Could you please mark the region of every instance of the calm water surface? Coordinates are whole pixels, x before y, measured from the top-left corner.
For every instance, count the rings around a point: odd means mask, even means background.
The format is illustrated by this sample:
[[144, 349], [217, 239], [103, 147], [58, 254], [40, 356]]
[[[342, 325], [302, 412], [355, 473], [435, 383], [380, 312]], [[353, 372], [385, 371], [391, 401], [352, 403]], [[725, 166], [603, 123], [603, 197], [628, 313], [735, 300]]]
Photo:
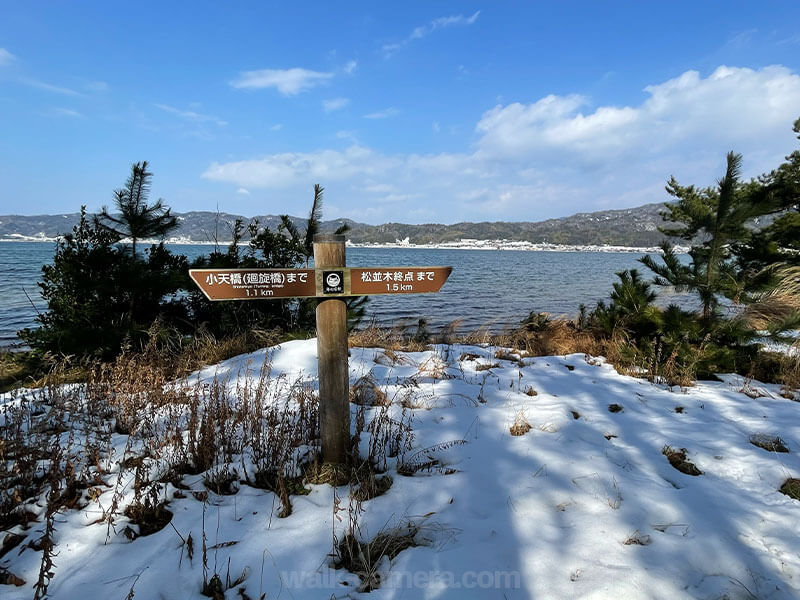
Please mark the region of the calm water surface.
[[[460, 318], [463, 332], [486, 325], [499, 330], [506, 325], [517, 323], [532, 311], [576, 315], [580, 302], [592, 308], [598, 300], [608, 299], [617, 271], [634, 268], [647, 272], [637, 261], [641, 255], [635, 253], [553, 252], [393, 248], [348, 248], [347, 253], [348, 266], [453, 266], [453, 272], [440, 293], [402, 296], [374, 296], [368, 304], [368, 316], [382, 325], [397, 325], [408, 321], [415, 324], [418, 318], [426, 317], [432, 329]], [[56, 243], [40, 242], [0, 242], [0, 347], [17, 343], [16, 330], [35, 326], [36, 311], [46, 311], [37, 286], [42, 266], [52, 261]], [[169, 245], [171, 252], [185, 254], [190, 260], [213, 250], [211, 245]]]

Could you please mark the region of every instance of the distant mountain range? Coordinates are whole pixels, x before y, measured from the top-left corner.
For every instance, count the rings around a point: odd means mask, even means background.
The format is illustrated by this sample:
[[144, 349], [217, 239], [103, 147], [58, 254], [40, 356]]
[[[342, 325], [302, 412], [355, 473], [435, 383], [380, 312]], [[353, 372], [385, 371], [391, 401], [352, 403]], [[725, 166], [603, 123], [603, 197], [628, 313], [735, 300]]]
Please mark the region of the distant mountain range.
[[[639, 247], [654, 246], [665, 238], [657, 229], [663, 222], [659, 213], [664, 207], [663, 202], [627, 209], [580, 213], [567, 217], [536, 222], [466, 222], [449, 225], [388, 223], [380, 225], [371, 225], [345, 219], [322, 222], [322, 232], [333, 231], [345, 222], [351, 227], [346, 238], [355, 243], [393, 243], [407, 238], [411, 244], [432, 244], [458, 241], [463, 239], [524, 241], [528, 242], [573, 245], [606, 245]], [[68, 214], [26, 216], [14, 215], [0, 216], [0, 240], [53, 238], [70, 231], [80, 218], [78, 212]], [[194, 242], [225, 242], [231, 239], [231, 226], [237, 218], [248, 223], [252, 218], [226, 213], [194, 212], [174, 213], [179, 217], [180, 227], [171, 237]], [[253, 216], [260, 224], [274, 230], [281, 221], [277, 215]], [[298, 217], [291, 217], [300, 230], [305, 228], [306, 220]]]

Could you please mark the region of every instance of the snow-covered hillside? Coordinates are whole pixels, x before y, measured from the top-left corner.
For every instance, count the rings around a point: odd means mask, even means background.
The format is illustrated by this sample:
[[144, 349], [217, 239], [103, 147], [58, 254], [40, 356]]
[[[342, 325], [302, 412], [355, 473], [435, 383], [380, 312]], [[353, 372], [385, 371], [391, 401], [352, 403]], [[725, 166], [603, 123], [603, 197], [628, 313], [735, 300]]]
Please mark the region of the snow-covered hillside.
[[[350, 359], [351, 383], [371, 406], [351, 405], [354, 424], [359, 409], [366, 418], [360, 445], [364, 457], [379, 440], [369, 433], [372, 418], [395, 425], [400, 446], [384, 451], [391, 486], [382, 494], [357, 502], [350, 499], [352, 487], [307, 483], [308, 495], [291, 495], [292, 514], [281, 518], [282, 500], [272, 492], [235, 481], [228, 495], [218, 495], [204, 486], [208, 473], [183, 474], [179, 487], [169, 482], [162, 492], [173, 516], [169, 525], [146, 537], [120, 511], [111, 527], [103, 517], [118, 491], [120, 508], [132, 498], [135, 472], [119, 473], [119, 461], [125, 454], [128, 435], [113, 434], [116, 463], [93, 493], [54, 517], [55, 550], [49, 596], [56, 599], [202, 598], [203, 581], [219, 576], [217, 592], [231, 598], [609, 598], [737, 598], [788, 599], [800, 597], [800, 502], [778, 491], [787, 479], [800, 477], [800, 403], [782, 396], [778, 387], [730, 375], [680, 391], [618, 374], [602, 359], [582, 355], [524, 358], [495, 347], [453, 345], [412, 353], [353, 348]], [[230, 397], [242, 397], [244, 377], [258, 378], [263, 361], [270, 360], [269, 376], [276, 402], [295, 385], [316, 384], [316, 340], [291, 342], [207, 368], [186, 383], [213, 390], [213, 380], [225, 381]], [[3, 599], [32, 598], [43, 555], [32, 542], [42, 536], [44, 502], [27, 507], [41, 520], [8, 530], [25, 538], [0, 559], [0, 566], [26, 583], [0, 586]], [[335, 540], [342, 541], [349, 531], [365, 543], [387, 533], [412, 538], [413, 545], [374, 561], [365, 575], [332, 568]], [[250, 458], [230, 461], [243, 481]], [[782, 442], [790, 452], [775, 452], [756, 445]], [[6, 396], [6, 409], [23, 400]]]

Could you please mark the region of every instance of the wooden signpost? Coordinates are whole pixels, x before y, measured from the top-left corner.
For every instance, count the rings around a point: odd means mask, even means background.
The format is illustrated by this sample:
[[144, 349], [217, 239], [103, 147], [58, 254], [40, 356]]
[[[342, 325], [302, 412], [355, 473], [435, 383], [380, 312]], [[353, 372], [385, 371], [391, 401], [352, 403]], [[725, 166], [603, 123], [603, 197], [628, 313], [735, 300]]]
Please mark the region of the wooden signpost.
[[439, 291], [452, 271], [452, 267], [346, 267], [345, 236], [333, 234], [319, 234], [314, 236], [314, 254], [315, 268], [287, 269], [191, 269], [190, 276], [210, 301], [216, 301], [297, 298], [319, 298], [316, 313], [320, 405], [320, 426], [323, 462], [342, 463], [346, 461], [350, 432], [349, 388], [346, 307], [343, 297], [389, 294], [431, 293]]

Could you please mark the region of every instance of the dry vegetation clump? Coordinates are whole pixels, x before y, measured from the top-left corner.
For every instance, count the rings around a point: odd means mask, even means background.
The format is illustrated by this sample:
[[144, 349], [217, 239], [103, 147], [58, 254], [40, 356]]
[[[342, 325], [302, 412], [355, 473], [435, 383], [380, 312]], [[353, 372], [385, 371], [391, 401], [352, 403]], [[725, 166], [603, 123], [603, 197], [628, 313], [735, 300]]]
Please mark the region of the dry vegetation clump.
[[[394, 351], [420, 352], [427, 349], [430, 343], [495, 346], [508, 349], [498, 351], [494, 358], [519, 362], [522, 357], [560, 355], [579, 353], [596, 355], [603, 353], [605, 343], [590, 332], [577, 327], [573, 321], [565, 318], [551, 319], [549, 315], [544, 315], [532, 326], [524, 324], [517, 328], [493, 331], [489, 324], [471, 332], [459, 332], [461, 321], [453, 321], [435, 334], [431, 333], [421, 337], [408, 327], [380, 328], [375, 325], [350, 333], [348, 344], [352, 347], [379, 347]], [[464, 356], [461, 360], [472, 360], [479, 357]]]
[[522, 367], [522, 363], [520, 355], [506, 350], [499, 350], [495, 352], [494, 357], [499, 360], [504, 360], [519, 364]]
[[532, 427], [525, 417], [521, 411], [517, 413], [514, 422], [510, 428], [510, 432], [512, 436], [521, 436], [525, 434], [530, 431]]
[[782, 485], [779, 489], [780, 492], [786, 495], [795, 500], [800, 500], [800, 479], [794, 478], [788, 478]]
[[796, 343], [793, 347], [794, 352], [791, 355], [787, 354], [782, 355], [780, 362], [779, 371], [775, 380], [783, 385], [782, 394], [789, 399], [796, 400], [800, 399], [796, 392], [800, 392], [800, 343]]
[[698, 476], [703, 473], [691, 462], [686, 457], [687, 450], [684, 448], [676, 450], [667, 445], [665, 445], [662, 452], [672, 466], [681, 472], [693, 476]]
[[780, 437], [772, 435], [760, 433], [757, 433], [750, 436], [749, 442], [754, 445], [770, 452], [788, 453], [789, 450], [784, 441]]
[[370, 373], [358, 379], [350, 388], [350, 402], [355, 404], [367, 406], [376, 406], [385, 405], [390, 402], [388, 395], [379, 388], [374, 378]]
[[493, 369], [502, 367], [500, 363], [483, 363], [476, 365], [475, 370], [479, 372], [483, 371], [487, 371]]
[[219, 338], [206, 331], [201, 331], [195, 334], [186, 345], [181, 348], [177, 355], [176, 362], [182, 366], [182, 372], [174, 372], [173, 375], [184, 375], [189, 372], [208, 365], [216, 364], [231, 357], [249, 353], [266, 347], [270, 347], [280, 342], [282, 338], [282, 333], [278, 330], [247, 329], [238, 334]]
[[390, 328], [382, 328], [373, 324], [363, 329], [359, 329], [351, 332], [348, 338], [349, 347], [382, 348], [386, 351], [394, 351], [418, 352], [426, 350], [430, 342], [429, 338], [416, 337], [405, 327], [401, 326]]
[[405, 525], [386, 529], [380, 532], [369, 541], [359, 541], [355, 533], [349, 532], [339, 540], [335, 540], [333, 566], [338, 569], [343, 568], [359, 576], [361, 583], [358, 591], [367, 592], [380, 588], [381, 578], [379, 571], [380, 564], [384, 558], [391, 560], [397, 556], [402, 550], [421, 545], [416, 540], [419, 530], [418, 526], [410, 522]]
[[360, 478], [356, 487], [350, 492], [358, 502], [365, 502], [379, 496], [383, 495], [391, 488], [393, 481], [392, 477], [388, 475], [377, 476], [371, 472], [367, 477]]
[[523, 326], [507, 334], [508, 343], [503, 345], [523, 351], [526, 356], [540, 356], [563, 355], [578, 353], [595, 355], [603, 354], [603, 344], [597, 337], [590, 332], [578, 328], [573, 321], [564, 318], [554, 319], [540, 320], [532, 326]]

